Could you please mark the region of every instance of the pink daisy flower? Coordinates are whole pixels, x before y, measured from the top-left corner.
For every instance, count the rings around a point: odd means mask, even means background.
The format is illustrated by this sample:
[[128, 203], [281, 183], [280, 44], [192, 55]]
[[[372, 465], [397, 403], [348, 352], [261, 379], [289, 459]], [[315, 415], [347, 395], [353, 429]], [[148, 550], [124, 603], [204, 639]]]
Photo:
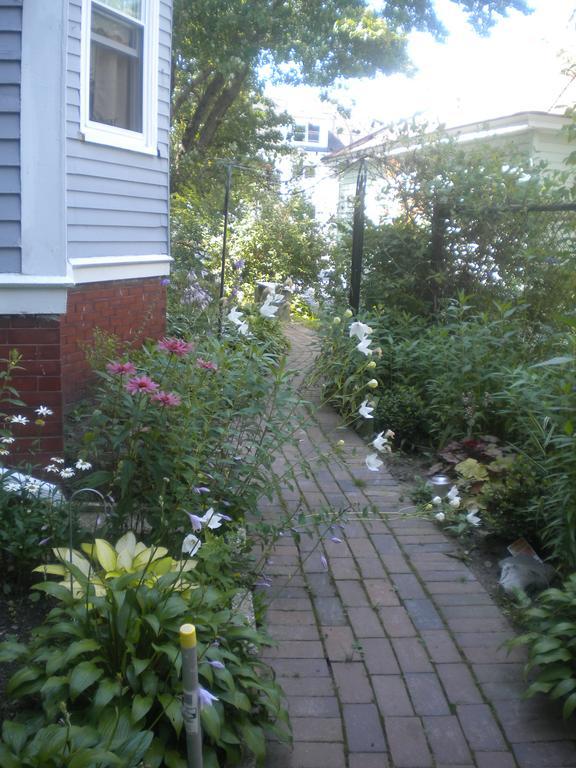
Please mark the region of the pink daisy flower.
[[160, 386], [148, 376], [142, 375], [130, 379], [126, 385], [126, 390], [131, 394], [143, 393], [148, 394], [154, 393]]
[[106, 368], [109, 373], [117, 375], [131, 375], [136, 373], [136, 368], [134, 364], [130, 362], [122, 363], [118, 362], [107, 363]]
[[180, 357], [182, 357], [190, 353], [194, 348], [194, 343], [189, 343], [177, 338], [164, 338], [158, 342], [158, 349], [162, 350]]
[[164, 406], [173, 407], [181, 405], [181, 398], [178, 394], [174, 393], [166, 392], [162, 391], [158, 391], [152, 396], [152, 400], [159, 403]]
[[203, 358], [198, 358], [196, 361], [197, 366], [204, 369], [216, 372], [218, 370], [218, 366], [216, 363], [202, 359]]

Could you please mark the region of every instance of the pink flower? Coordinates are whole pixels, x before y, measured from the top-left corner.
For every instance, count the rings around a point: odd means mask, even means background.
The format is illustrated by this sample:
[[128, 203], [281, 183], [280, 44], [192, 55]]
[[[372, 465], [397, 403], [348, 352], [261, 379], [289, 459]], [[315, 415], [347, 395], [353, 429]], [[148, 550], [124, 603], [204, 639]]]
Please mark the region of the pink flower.
[[162, 350], [180, 357], [182, 357], [189, 353], [194, 349], [194, 343], [189, 343], [177, 338], [164, 338], [158, 342], [158, 349]]
[[136, 367], [130, 362], [123, 363], [117, 362], [107, 363], [106, 367], [107, 371], [112, 374], [121, 375], [129, 374], [131, 375], [136, 373]]
[[174, 393], [166, 392], [162, 391], [158, 391], [152, 396], [152, 400], [159, 403], [164, 406], [173, 407], [181, 405], [181, 398], [178, 394]]
[[131, 394], [143, 393], [148, 394], [154, 393], [160, 386], [148, 376], [142, 375], [130, 379], [126, 385], [126, 390]]
[[212, 371], [218, 371], [218, 367], [216, 363], [202, 359], [203, 358], [198, 358], [196, 361], [197, 366], [204, 369]]

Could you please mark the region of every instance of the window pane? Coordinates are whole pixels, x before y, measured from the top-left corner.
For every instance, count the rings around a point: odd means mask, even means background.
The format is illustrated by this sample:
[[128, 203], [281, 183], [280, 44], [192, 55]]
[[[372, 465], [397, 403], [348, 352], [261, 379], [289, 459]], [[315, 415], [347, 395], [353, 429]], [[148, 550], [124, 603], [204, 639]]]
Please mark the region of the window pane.
[[304, 142], [305, 138], [306, 129], [304, 125], [295, 125], [293, 131], [293, 140], [297, 142]]
[[142, 132], [142, 94], [143, 80], [142, 57], [142, 37], [143, 31], [139, 25], [132, 24], [105, 12], [100, 12], [93, 6], [92, 17], [90, 78], [90, 119], [97, 122], [137, 132]]
[[99, 4], [104, 5], [112, 9], [117, 10], [136, 19], [142, 19], [142, 0], [98, 0]]
[[308, 125], [308, 141], [312, 143], [318, 143], [320, 136], [320, 129], [319, 125], [309, 124]]

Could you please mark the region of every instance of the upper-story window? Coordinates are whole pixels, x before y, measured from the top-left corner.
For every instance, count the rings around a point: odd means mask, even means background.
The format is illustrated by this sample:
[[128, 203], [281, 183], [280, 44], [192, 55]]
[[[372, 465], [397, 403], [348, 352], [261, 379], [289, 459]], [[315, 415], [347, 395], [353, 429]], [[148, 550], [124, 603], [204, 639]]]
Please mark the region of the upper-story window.
[[316, 124], [309, 123], [305, 124], [296, 124], [293, 129], [292, 136], [293, 141], [299, 143], [319, 143], [320, 139], [320, 126]]
[[83, 20], [82, 81], [81, 115], [82, 131], [86, 140], [156, 154], [157, 113], [158, 27], [158, 0], [84, 0]]

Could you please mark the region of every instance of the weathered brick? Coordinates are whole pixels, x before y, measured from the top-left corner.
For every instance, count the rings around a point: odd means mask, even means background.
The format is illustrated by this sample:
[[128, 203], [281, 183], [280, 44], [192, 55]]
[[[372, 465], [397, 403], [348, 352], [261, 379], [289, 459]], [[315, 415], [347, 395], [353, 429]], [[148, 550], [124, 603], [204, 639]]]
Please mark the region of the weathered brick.
[[390, 642], [382, 637], [377, 638], [364, 638], [360, 642], [362, 657], [370, 675], [392, 675], [399, 674], [400, 670]]
[[433, 759], [429, 750], [420, 719], [415, 717], [385, 717], [385, 728], [393, 764], [398, 768], [430, 768], [433, 764]]
[[326, 718], [329, 717], [340, 718], [340, 711], [337, 698], [334, 696], [292, 696], [287, 699], [289, 712], [292, 717]]
[[412, 574], [393, 574], [392, 580], [398, 595], [403, 599], [425, 599], [426, 596], [418, 579]]
[[406, 675], [406, 682], [416, 713], [420, 715], [445, 715], [449, 714], [450, 710], [441, 686], [435, 674], [423, 673], [411, 674]]
[[409, 599], [403, 602], [415, 626], [420, 630], [425, 630], [444, 629], [445, 625], [444, 622], [438, 613], [433, 603], [428, 599]]
[[377, 638], [382, 637], [383, 633], [382, 627], [379, 620], [378, 615], [371, 607], [354, 607], [348, 608], [348, 613], [349, 621], [355, 633], [358, 638]]
[[355, 646], [355, 639], [351, 629], [347, 626], [333, 626], [331, 627], [322, 627], [321, 634], [323, 638], [327, 657], [331, 661], [348, 661], [360, 659], [359, 652]]
[[316, 717], [291, 717], [291, 724], [295, 742], [334, 742], [343, 740], [342, 726], [340, 719], [335, 717], [327, 718], [315, 716]]
[[324, 650], [320, 641], [306, 641], [286, 640], [278, 643], [277, 646], [267, 648], [263, 654], [264, 657], [270, 659], [274, 658], [295, 659], [315, 659], [324, 658]]
[[421, 639], [417, 637], [415, 638], [393, 638], [391, 642], [400, 666], [404, 673], [417, 672], [432, 672], [433, 669]]
[[386, 743], [377, 709], [374, 704], [343, 704], [343, 715], [349, 752], [376, 753], [386, 752]]
[[428, 652], [435, 663], [446, 663], [461, 662], [462, 658], [449, 633], [445, 630], [430, 630], [421, 632], [421, 636]]
[[546, 743], [523, 743], [513, 745], [514, 754], [520, 768], [560, 768], [560, 766], [568, 768], [573, 768], [576, 764], [576, 746], [574, 741], [558, 741]]
[[361, 581], [351, 580], [339, 580], [336, 585], [341, 599], [345, 607], [355, 607], [366, 606], [370, 603]]
[[391, 637], [414, 637], [416, 632], [408, 614], [405, 608], [401, 607], [386, 607], [377, 609], [386, 633]]
[[383, 716], [411, 716], [415, 714], [409, 697], [407, 688], [404, 679], [399, 675], [387, 675], [385, 676], [372, 676], [372, 683], [376, 697], [378, 707]]
[[457, 706], [457, 713], [463, 730], [472, 749], [476, 751], [501, 751], [507, 748], [502, 734], [488, 706], [483, 704]]
[[369, 596], [371, 602], [374, 607], [395, 606], [399, 606], [399, 600], [394, 587], [385, 581], [377, 579], [365, 579], [364, 586]]
[[423, 718], [424, 726], [434, 758], [437, 762], [466, 764], [472, 762], [472, 757], [456, 716], [431, 716]]
[[453, 664], [441, 664], [437, 665], [436, 670], [439, 677], [442, 682], [448, 698], [451, 704], [479, 704], [483, 703], [483, 699], [479, 689], [472, 676], [468, 667], [462, 663], [455, 663]]
[[371, 703], [374, 698], [373, 694], [364, 665], [359, 662], [337, 662], [332, 664], [332, 668], [340, 701], [344, 704], [347, 703], [353, 704], [366, 703]]
[[329, 765], [332, 768], [345, 768], [346, 763], [343, 743], [337, 743], [333, 744], [325, 743], [300, 742], [295, 744], [292, 757], [292, 765], [296, 768], [325, 768]]
[[324, 626], [340, 626], [348, 624], [340, 599], [336, 597], [319, 597], [314, 599], [315, 608], [319, 623]]

